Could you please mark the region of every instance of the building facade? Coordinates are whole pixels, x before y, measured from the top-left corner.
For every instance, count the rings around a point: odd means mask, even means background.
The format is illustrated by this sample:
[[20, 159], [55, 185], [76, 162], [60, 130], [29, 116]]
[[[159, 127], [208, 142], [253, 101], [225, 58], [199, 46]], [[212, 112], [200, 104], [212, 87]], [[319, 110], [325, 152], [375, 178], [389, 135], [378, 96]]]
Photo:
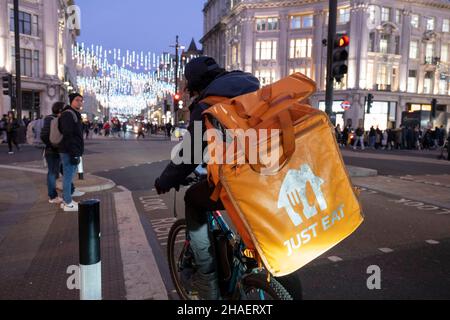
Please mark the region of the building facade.
[[[76, 69], [72, 59], [72, 46], [79, 31], [71, 27], [69, 19], [74, 12], [72, 5], [74, 5], [73, 1], [57, 0], [20, 0], [19, 5], [19, 23], [21, 54], [22, 92], [22, 115], [30, 119], [34, 119], [51, 113], [51, 105], [57, 101], [67, 101], [67, 92], [76, 89]], [[0, 76], [11, 74], [15, 76], [14, 18], [12, 0], [0, 0]], [[0, 113], [3, 114], [15, 108], [9, 96], [4, 96], [2, 91], [0, 95]]]
[[[350, 38], [348, 74], [340, 84], [336, 84], [333, 111], [337, 112], [337, 122], [342, 125], [350, 123], [354, 128], [363, 122], [367, 130], [372, 124], [382, 129], [400, 126], [409, 115], [417, 116], [422, 126], [437, 125], [450, 126], [450, 2], [442, 0], [428, 0], [386, 1], [380, 0], [358, 1], [339, 1], [337, 34], [347, 34]], [[205, 55], [212, 56], [228, 69], [239, 69], [254, 73], [264, 85], [276, 81], [294, 72], [301, 72], [316, 81], [318, 90], [311, 100], [314, 107], [325, 109], [325, 100], [327, 48], [322, 41], [327, 38], [328, 12], [328, 1], [300, 0], [208, 0], [204, 7], [204, 36], [202, 42]], [[374, 97], [373, 109], [367, 114], [366, 98], [370, 92]], [[437, 100], [437, 117], [431, 121], [430, 113], [433, 98]], [[345, 111], [340, 105], [349, 100], [351, 107]]]

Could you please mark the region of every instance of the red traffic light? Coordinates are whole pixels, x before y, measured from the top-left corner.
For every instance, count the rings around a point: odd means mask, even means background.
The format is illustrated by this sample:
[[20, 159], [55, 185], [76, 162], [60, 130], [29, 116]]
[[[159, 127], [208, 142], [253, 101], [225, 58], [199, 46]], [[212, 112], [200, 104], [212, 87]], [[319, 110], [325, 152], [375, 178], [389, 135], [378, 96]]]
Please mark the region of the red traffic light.
[[349, 46], [350, 42], [350, 40], [348, 36], [346, 35], [344, 35], [340, 37], [337, 40], [337, 46], [343, 48], [341, 47], [345, 47]]
[[174, 96], [174, 100], [180, 100], [181, 97], [180, 94], [175, 94]]

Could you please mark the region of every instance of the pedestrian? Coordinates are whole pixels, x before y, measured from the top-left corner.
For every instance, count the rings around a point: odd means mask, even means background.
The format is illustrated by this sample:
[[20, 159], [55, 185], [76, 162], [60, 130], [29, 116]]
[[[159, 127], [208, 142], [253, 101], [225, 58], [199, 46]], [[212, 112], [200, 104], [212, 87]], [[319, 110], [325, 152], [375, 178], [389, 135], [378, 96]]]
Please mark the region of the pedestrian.
[[117, 121], [117, 129], [118, 137], [121, 138], [122, 126], [121, 122], [118, 120]]
[[7, 115], [5, 114], [4, 113], [2, 119], [0, 119], [0, 144], [5, 143], [7, 143], [6, 133], [6, 129]]
[[81, 114], [79, 112], [83, 105], [83, 98], [79, 93], [74, 93], [69, 96], [70, 104], [63, 111], [59, 121], [59, 129], [63, 136], [63, 138], [59, 146], [59, 150], [64, 172], [63, 181], [63, 199], [64, 201], [61, 206], [62, 209], [67, 212], [71, 212], [78, 211], [78, 204], [72, 198], [72, 183], [82, 156], [84, 152], [84, 145]]
[[358, 142], [359, 142], [361, 146], [361, 150], [363, 151], [365, 150], [364, 141], [364, 130], [362, 127], [362, 125], [360, 125], [356, 130], [355, 134], [356, 136], [355, 141], [353, 147], [354, 150], [358, 149], [357, 148]]
[[103, 126], [104, 132], [104, 136], [107, 137], [110, 135], [110, 131], [111, 127], [109, 122], [106, 122]]
[[443, 147], [445, 142], [445, 130], [442, 124], [441, 127], [437, 130], [439, 130], [437, 135], [438, 145], [439, 147]]
[[421, 138], [421, 134], [419, 126], [417, 125], [414, 130], [414, 148], [418, 150], [421, 150], [421, 146], [420, 144]]
[[59, 118], [64, 108], [64, 102], [56, 102], [52, 107], [52, 114], [48, 116], [44, 119], [44, 125], [41, 131], [40, 137], [43, 142], [45, 146], [45, 150], [44, 154], [47, 165], [48, 170], [47, 175], [47, 185], [49, 201], [50, 204], [60, 204], [64, 201], [60, 196], [59, 198], [56, 188], [56, 181], [59, 174], [61, 163], [59, 151], [58, 147], [52, 144], [50, 140], [51, 123], [55, 119]]
[[388, 145], [388, 133], [386, 129], [382, 134], [382, 150], [386, 150]]
[[447, 137], [447, 148], [448, 156], [447, 160], [450, 161], [450, 129], [449, 129]]
[[350, 131], [351, 133], [351, 129], [350, 125], [347, 125], [344, 129], [342, 133], [342, 139], [343, 147], [347, 147], [348, 146], [348, 142]]
[[126, 138], [127, 128], [128, 124], [129, 123], [125, 122], [122, 124], [123, 137], [124, 141]]
[[167, 137], [170, 139], [172, 131], [173, 126], [172, 125], [170, 122], [168, 122], [165, 127], [166, 131]]
[[32, 121], [25, 116], [23, 116], [22, 121], [22, 122], [26, 129], [28, 126], [31, 122]]
[[13, 149], [13, 143], [16, 147], [18, 152], [19, 150], [20, 152], [20, 148], [17, 141], [17, 137], [19, 128], [20, 127], [19, 122], [15, 117], [14, 112], [10, 111], [9, 111], [7, 115], [6, 124], [5, 128], [6, 128], [7, 139], [9, 151], [8, 153], [12, 155], [14, 154]]
[[335, 126], [335, 134], [337, 142], [338, 143], [341, 148], [343, 144], [342, 143], [342, 132], [340, 126], [340, 124], [337, 124], [336, 128]]
[[138, 134], [137, 138], [138, 140], [141, 135], [144, 140], [145, 138], [144, 132], [144, 128], [142, 124], [142, 123], [139, 123], [138, 128]]
[[381, 147], [382, 139], [382, 132], [379, 128], [378, 125], [375, 131], [375, 149], [379, 149]]
[[89, 120], [85, 120], [83, 123], [83, 131], [85, 135], [85, 139], [87, 140], [89, 139], [90, 129], [90, 125]]
[[369, 131], [369, 148], [374, 149], [375, 149], [376, 137], [376, 132], [373, 126], [372, 125]]

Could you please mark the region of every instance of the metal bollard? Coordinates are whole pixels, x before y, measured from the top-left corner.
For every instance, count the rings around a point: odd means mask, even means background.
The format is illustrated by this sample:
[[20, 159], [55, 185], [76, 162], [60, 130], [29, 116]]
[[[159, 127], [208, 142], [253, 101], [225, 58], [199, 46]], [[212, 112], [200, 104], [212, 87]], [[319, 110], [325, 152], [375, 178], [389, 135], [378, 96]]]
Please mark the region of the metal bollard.
[[80, 162], [78, 166], [78, 174], [79, 180], [84, 180], [84, 174], [83, 161], [83, 157], [80, 157]]
[[80, 268], [80, 300], [102, 300], [101, 269], [101, 263], [100, 240], [101, 235], [100, 230], [100, 200], [89, 200], [79, 203], [79, 246]]

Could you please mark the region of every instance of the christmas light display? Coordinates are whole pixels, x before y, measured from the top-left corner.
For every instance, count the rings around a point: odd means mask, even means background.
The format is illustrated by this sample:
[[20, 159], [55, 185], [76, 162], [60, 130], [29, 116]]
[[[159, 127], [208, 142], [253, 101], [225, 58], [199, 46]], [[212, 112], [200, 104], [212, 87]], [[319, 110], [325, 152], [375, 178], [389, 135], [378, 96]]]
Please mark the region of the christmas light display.
[[[78, 71], [77, 84], [81, 92], [93, 94], [103, 107], [109, 108], [111, 114], [120, 114], [139, 115], [143, 109], [156, 106], [159, 102], [175, 93], [175, 64], [174, 57], [169, 54], [156, 55], [150, 52], [145, 53], [127, 50], [123, 56], [120, 49], [107, 50], [100, 46], [92, 45], [88, 48], [83, 43], [72, 46], [72, 56], [77, 65]], [[184, 73], [182, 66], [179, 70], [178, 78]]]

